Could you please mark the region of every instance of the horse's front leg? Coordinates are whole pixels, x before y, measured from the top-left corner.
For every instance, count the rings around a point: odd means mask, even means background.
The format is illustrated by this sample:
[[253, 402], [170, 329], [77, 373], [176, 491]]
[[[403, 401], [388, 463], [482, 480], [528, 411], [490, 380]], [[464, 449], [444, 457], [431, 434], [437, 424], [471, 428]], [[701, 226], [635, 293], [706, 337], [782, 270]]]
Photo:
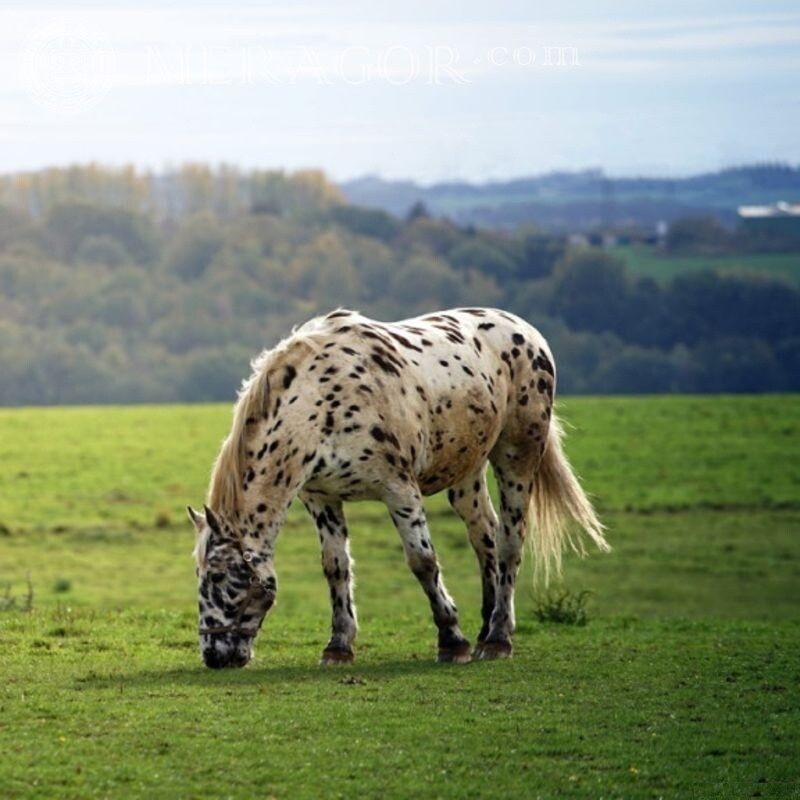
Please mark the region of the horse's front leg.
[[386, 498], [386, 502], [393, 520], [402, 540], [408, 565], [420, 583], [428, 598], [438, 630], [438, 661], [443, 662], [467, 663], [470, 659], [470, 644], [459, 628], [456, 605], [448, 593], [443, 581], [440, 568], [430, 536], [421, 496], [412, 494], [406, 496]]
[[303, 494], [301, 499], [314, 520], [318, 531], [321, 547], [323, 571], [329, 586], [332, 610], [331, 637], [322, 654], [320, 664], [327, 665], [353, 662], [354, 657], [353, 645], [357, 632], [357, 619], [352, 590], [353, 584], [353, 561], [350, 556], [348, 535], [341, 500]]

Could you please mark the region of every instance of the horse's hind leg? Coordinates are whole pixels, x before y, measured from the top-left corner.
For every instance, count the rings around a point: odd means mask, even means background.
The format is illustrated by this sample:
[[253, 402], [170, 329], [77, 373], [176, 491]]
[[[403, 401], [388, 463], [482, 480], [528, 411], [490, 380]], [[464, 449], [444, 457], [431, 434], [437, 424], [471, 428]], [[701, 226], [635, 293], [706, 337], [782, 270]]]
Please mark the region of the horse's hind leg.
[[316, 524], [321, 545], [323, 570], [329, 585], [332, 610], [331, 637], [323, 652], [321, 659], [321, 664], [351, 663], [354, 657], [353, 644], [357, 631], [356, 610], [352, 592], [353, 578], [353, 564], [349, 550], [349, 540], [341, 500], [321, 497], [304, 493], [301, 498]]
[[499, 487], [501, 524], [498, 532], [496, 553], [498, 574], [495, 606], [491, 616], [488, 633], [479, 656], [483, 659], [510, 656], [512, 651], [512, 637], [515, 627], [514, 597], [517, 577], [522, 559], [522, 550], [529, 520], [532, 489], [532, 477], [538, 464], [539, 454], [525, 447], [518, 449], [501, 440], [492, 452], [491, 459]]
[[488, 490], [486, 478], [486, 464], [478, 473], [452, 487], [448, 492], [448, 498], [453, 508], [466, 525], [469, 539], [478, 559], [482, 581], [482, 625], [477, 639], [476, 654], [480, 653], [489, 631], [491, 616], [495, 607], [497, 578], [496, 545], [498, 521]]
[[470, 660], [470, 645], [459, 628], [456, 607], [443, 582], [440, 568], [430, 536], [421, 496], [415, 493], [398, 497], [386, 498], [386, 503], [403, 543], [407, 562], [428, 597], [438, 631], [438, 661], [464, 663]]

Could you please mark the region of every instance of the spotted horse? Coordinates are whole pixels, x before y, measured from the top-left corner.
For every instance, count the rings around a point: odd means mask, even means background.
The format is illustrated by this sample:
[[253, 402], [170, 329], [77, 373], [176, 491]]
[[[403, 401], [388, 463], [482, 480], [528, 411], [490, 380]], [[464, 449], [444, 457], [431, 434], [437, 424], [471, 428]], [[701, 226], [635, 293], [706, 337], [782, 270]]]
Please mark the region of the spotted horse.
[[[216, 459], [203, 512], [187, 509], [197, 531], [195, 552], [199, 582], [199, 640], [204, 663], [213, 668], [245, 665], [252, 657], [254, 640], [277, 595], [274, 546], [292, 500], [298, 495], [317, 526], [332, 608], [332, 634], [322, 654], [322, 664], [351, 663], [358, 624], [353, 592], [353, 567], [342, 501], [378, 498], [385, 503], [401, 539], [408, 565], [428, 597], [438, 631], [438, 660], [446, 663], [510, 656], [515, 625], [514, 592], [530, 518], [536, 521], [530, 538], [536, 569], [544, 578], [559, 571], [564, 546], [583, 549], [573, 530], [580, 527], [603, 550], [608, 549], [602, 526], [562, 451], [562, 429], [553, 411], [556, 377], [553, 357], [543, 336], [522, 319], [500, 310], [464, 307], [394, 323], [378, 322], [344, 309], [310, 321], [253, 362], [253, 375], [244, 382], [234, 409], [232, 428]], [[466, 526], [482, 575], [482, 623], [474, 652], [459, 626], [457, 608], [446, 589], [423, 507], [423, 497], [443, 491]], [[495, 513], [486, 482], [490, 462], [499, 487], [500, 516]]]

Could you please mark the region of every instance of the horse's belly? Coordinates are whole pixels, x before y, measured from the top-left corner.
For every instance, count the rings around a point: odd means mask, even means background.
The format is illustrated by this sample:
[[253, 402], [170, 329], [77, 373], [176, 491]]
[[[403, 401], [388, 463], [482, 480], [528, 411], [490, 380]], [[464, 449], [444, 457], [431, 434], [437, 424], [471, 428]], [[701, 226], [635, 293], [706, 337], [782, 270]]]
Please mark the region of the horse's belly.
[[425, 495], [433, 494], [451, 486], [475, 474], [486, 460], [498, 437], [502, 426], [499, 412], [493, 409], [488, 393], [477, 391], [468, 393], [464, 399], [450, 408], [437, 404], [434, 409], [425, 462], [418, 475], [419, 484]]

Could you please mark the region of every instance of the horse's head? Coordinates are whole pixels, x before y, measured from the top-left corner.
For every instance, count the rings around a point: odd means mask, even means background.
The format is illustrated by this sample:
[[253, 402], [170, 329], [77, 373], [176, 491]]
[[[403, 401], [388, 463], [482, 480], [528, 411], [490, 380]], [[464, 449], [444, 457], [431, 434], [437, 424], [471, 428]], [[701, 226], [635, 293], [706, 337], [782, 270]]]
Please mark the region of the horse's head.
[[187, 512], [197, 531], [196, 553], [199, 599], [199, 644], [204, 663], [210, 668], [241, 667], [247, 664], [252, 657], [254, 639], [268, 611], [275, 602], [276, 582], [271, 565], [255, 552], [246, 547], [236, 529], [207, 507], [201, 513], [189, 507]]

